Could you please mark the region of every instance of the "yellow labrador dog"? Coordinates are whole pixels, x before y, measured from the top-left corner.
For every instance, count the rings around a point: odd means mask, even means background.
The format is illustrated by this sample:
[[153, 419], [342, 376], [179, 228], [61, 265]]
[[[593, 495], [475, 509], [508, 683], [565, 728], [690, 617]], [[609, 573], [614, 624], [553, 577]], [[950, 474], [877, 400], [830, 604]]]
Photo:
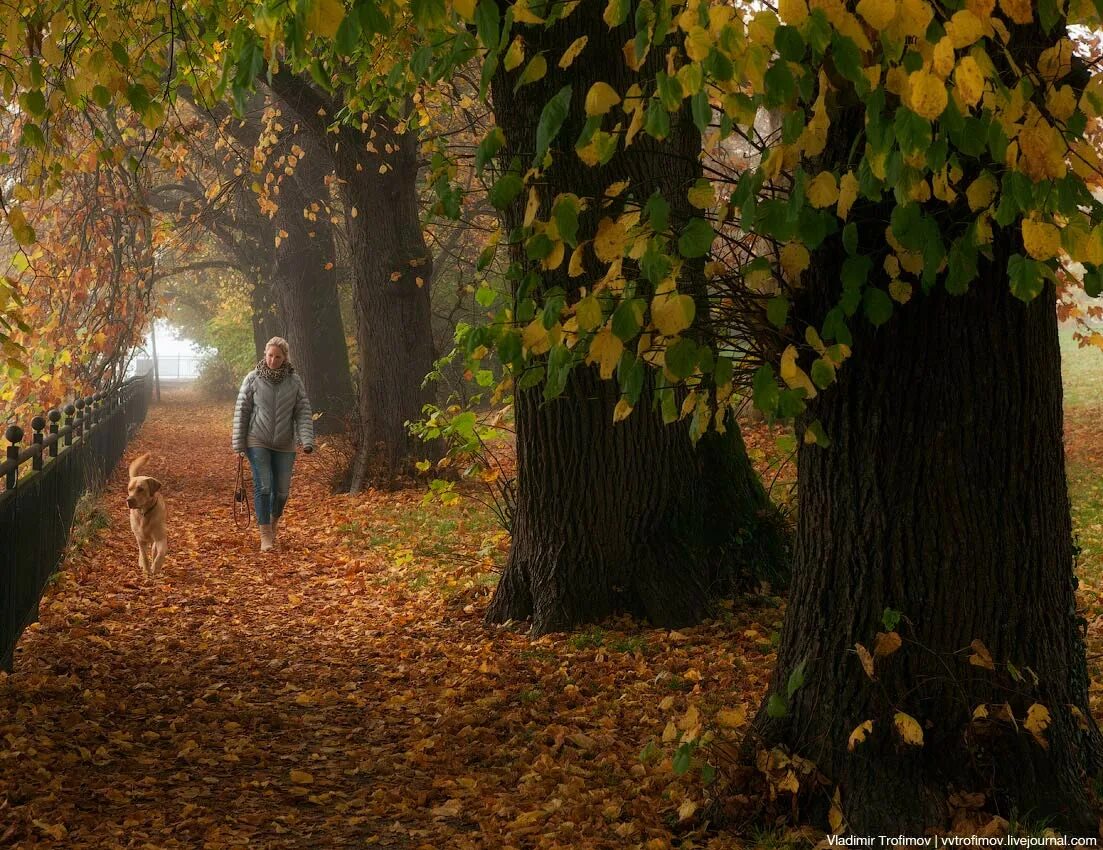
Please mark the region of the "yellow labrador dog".
[[130, 510], [130, 523], [139, 548], [139, 564], [145, 577], [152, 578], [162, 565], [168, 550], [167, 529], [167, 511], [165, 502], [161, 493], [162, 485], [157, 479], [138, 474], [150, 457], [148, 452], [134, 459], [129, 466], [128, 496], [126, 502]]

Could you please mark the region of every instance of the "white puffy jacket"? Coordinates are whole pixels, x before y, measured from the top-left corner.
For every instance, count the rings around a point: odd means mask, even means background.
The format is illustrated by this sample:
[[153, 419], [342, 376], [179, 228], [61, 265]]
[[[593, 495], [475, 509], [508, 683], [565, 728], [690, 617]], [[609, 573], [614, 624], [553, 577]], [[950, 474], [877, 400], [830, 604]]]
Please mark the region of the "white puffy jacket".
[[296, 439], [304, 447], [314, 447], [314, 435], [311, 406], [301, 379], [293, 370], [278, 384], [259, 376], [254, 369], [243, 380], [235, 406], [232, 435], [232, 449], [240, 453], [250, 446], [260, 446], [278, 451], [294, 451]]

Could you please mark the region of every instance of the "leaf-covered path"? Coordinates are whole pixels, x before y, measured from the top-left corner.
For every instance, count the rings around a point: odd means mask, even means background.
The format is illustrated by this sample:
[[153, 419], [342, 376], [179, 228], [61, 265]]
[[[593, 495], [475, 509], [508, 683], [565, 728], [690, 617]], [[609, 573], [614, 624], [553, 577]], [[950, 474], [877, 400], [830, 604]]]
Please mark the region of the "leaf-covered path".
[[[234, 459], [228, 449], [229, 408], [175, 394], [155, 407], [99, 501], [108, 524], [72, 553], [17, 652], [15, 675], [0, 678], [0, 847], [33, 848], [440, 848], [730, 847], [735, 841], [690, 832], [701, 783], [672, 776], [673, 740], [701, 725], [736, 730], [761, 696], [771, 664], [779, 608], [773, 600], [684, 633], [609, 628], [531, 641], [521, 633], [484, 627], [481, 617], [505, 546], [484, 509], [473, 503], [422, 506], [420, 492], [329, 496], [325, 452], [298, 461], [279, 556], [256, 552], [255, 531], [237, 532], [229, 515]], [[125, 461], [147, 448], [155, 454], [147, 472], [164, 481], [170, 516], [170, 554], [162, 577], [142, 585], [125, 508]]]

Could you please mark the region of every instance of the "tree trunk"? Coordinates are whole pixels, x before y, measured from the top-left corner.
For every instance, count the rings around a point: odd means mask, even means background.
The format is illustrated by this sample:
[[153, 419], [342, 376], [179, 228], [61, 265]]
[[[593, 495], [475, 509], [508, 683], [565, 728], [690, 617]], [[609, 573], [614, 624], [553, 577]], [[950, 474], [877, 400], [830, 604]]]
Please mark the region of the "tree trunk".
[[421, 232], [417, 188], [419, 142], [415, 131], [397, 133], [395, 121], [382, 113], [362, 116], [365, 130], [344, 122], [331, 133], [329, 123], [343, 106], [314, 87], [306, 78], [292, 74], [285, 67], [272, 77], [271, 86], [321, 144], [327, 145], [340, 181], [344, 204], [357, 322], [360, 446], [350, 474], [350, 491], [357, 492], [367, 479], [387, 487], [417, 458], [434, 455], [435, 450], [410, 437], [405, 423], [421, 416], [422, 407], [432, 396], [421, 386], [434, 361], [431, 325], [430, 280], [433, 262]]
[[[767, 747], [778, 744], [815, 762], [838, 789], [850, 831], [857, 834], [919, 834], [948, 822], [947, 797], [956, 790], [986, 793], [992, 810], [1006, 816], [1046, 823], [1071, 833], [1095, 836], [1099, 821], [1086, 796], [1087, 778], [1100, 770], [1101, 739], [1090, 713], [1082, 629], [1075, 607], [1074, 556], [1063, 452], [1060, 358], [1052, 287], [1027, 306], [1010, 295], [1006, 271], [1009, 248], [1004, 244], [965, 297], [948, 295], [940, 286], [903, 306], [882, 331], [859, 321], [852, 356], [839, 372], [839, 382], [810, 403], [807, 418], [819, 418], [832, 444], [827, 449], [802, 444], [799, 457], [800, 500], [793, 583], [771, 692], [783, 692], [792, 669], [806, 662], [805, 684], [794, 694], [787, 716], [773, 720], [764, 709], [756, 722]], [[857, 642], [872, 650], [886, 607], [902, 612], [903, 648], [875, 662], [877, 680], [870, 681], [854, 649]], [[816, 256], [806, 292], [836, 292], [841, 250], [836, 242]], [[905, 746], [893, 728], [896, 711], [912, 716], [925, 729], [923, 746]], [[1053, 721], [1037, 741], [1026, 729], [1028, 714], [1035, 702], [1047, 709]], [[874, 721], [871, 737], [848, 753], [847, 738], [865, 720]], [[996, 670], [969, 663], [978, 639], [992, 656]], [[1008, 704], [1015, 720], [1000, 719], [999, 704]], [[988, 705], [989, 720], [972, 718], [981, 705]]]
[[273, 291], [270, 282], [265, 278], [259, 275], [253, 278], [251, 297], [253, 335], [258, 361], [264, 356], [264, 351], [267, 340], [282, 333], [281, 318], [278, 314]]
[[[354, 147], [346, 142], [335, 154], [344, 184], [349, 250], [354, 283], [354, 304], [358, 321], [360, 448], [358, 460], [368, 478], [387, 486], [416, 459], [432, 453], [409, 434], [406, 423], [421, 417], [423, 405], [432, 399], [432, 393], [421, 386], [435, 359], [432, 339], [430, 289], [432, 258], [422, 235], [417, 196], [418, 140], [414, 132], [396, 134], [391, 120], [381, 116], [376, 119], [370, 139], [363, 133]], [[381, 152], [390, 147], [393, 153], [373, 158], [358, 172], [356, 156], [369, 142]], [[354, 474], [351, 488], [355, 492], [361, 483]], [[379, 174], [380, 163], [388, 166], [385, 174]]]
[[[275, 217], [275, 230], [287, 232], [274, 251], [273, 288], [296, 369], [302, 376], [315, 413], [321, 413], [314, 423], [319, 434], [343, 432], [355, 411], [356, 403], [350, 375], [348, 352], [337, 293], [333, 234], [324, 192], [328, 193], [317, 163], [301, 162], [293, 175], [285, 176], [280, 184], [279, 207]], [[313, 199], [322, 207], [312, 221], [303, 216]], [[326, 155], [308, 147], [307, 158]]]
[[[566, 629], [626, 610], [665, 627], [694, 623], [708, 614], [717, 596], [745, 581], [757, 565], [776, 571], [784, 559], [784, 545], [776, 515], [751, 469], [733, 420], [726, 436], [710, 435], [693, 447], [685, 421], [666, 427], [646, 392], [627, 421], [612, 423], [619, 392], [615, 383], [601, 381], [593, 368], [575, 368], [560, 399], [544, 403], [542, 385], [519, 390], [516, 395], [518, 470], [512, 546], [508, 562], [486, 617], [492, 622], [531, 617], [533, 634]], [[586, 121], [584, 102], [592, 82], [603, 79], [620, 93], [664, 67], [666, 50], [675, 42], [655, 46], [638, 74], [625, 67], [621, 47], [633, 35], [626, 26], [611, 32], [602, 20], [602, 4], [579, 5], [566, 20], [547, 28], [526, 28], [526, 53], [559, 56], [577, 37], [588, 36], [587, 46], [567, 72], [551, 65], [545, 78], [514, 92], [515, 75], [500, 68], [493, 81], [493, 107], [507, 141], [498, 160], [507, 166], [516, 155], [527, 166], [536, 148], [535, 132], [543, 105], [568, 82], [573, 87], [569, 114], [553, 147], [554, 160], [540, 180], [541, 218], [548, 218], [554, 196], [564, 191], [599, 200], [611, 184], [626, 179], [644, 201], [658, 188], [671, 204], [674, 231], [690, 217], [685, 191], [700, 175], [700, 138], [687, 110], [671, 117], [672, 134], [662, 143], [642, 134], [627, 151], [618, 152], [608, 164], [590, 169], [571, 150]], [[604, 272], [589, 258], [585, 274], [571, 278], [564, 262], [557, 270], [541, 273], [544, 289], [559, 286], [576, 297], [580, 287], [592, 288]], [[687, 262], [682, 287], [701, 296], [698, 314], [706, 322], [703, 262]], [[594, 201], [580, 218], [579, 239], [593, 235], [599, 216], [614, 215]], [[507, 232], [521, 226], [526, 198], [524, 192], [504, 214]], [[761, 534], [773, 542], [754, 551], [764, 564], [752, 564], [742, 541], [758, 545]], [[512, 244], [512, 260], [528, 268], [523, 244]]]

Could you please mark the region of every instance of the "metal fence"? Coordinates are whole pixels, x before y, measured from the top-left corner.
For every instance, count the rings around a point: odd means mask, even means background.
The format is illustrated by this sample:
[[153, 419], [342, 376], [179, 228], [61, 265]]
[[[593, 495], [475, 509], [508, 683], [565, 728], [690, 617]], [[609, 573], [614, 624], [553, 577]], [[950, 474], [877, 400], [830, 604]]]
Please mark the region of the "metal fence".
[[6, 488], [0, 495], [0, 669], [11, 670], [15, 645], [26, 626], [37, 620], [40, 596], [64, 555], [77, 503], [86, 491], [97, 492], [122, 456], [128, 442], [146, 416], [152, 390], [152, 376], [144, 373], [111, 389], [77, 401], [61, 411], [53, 410], [32, 420], [30, 440], [25, 444], [24, 430], [15, 424], [6, 429], [6, 458], [0, 465], [0, 475]]

